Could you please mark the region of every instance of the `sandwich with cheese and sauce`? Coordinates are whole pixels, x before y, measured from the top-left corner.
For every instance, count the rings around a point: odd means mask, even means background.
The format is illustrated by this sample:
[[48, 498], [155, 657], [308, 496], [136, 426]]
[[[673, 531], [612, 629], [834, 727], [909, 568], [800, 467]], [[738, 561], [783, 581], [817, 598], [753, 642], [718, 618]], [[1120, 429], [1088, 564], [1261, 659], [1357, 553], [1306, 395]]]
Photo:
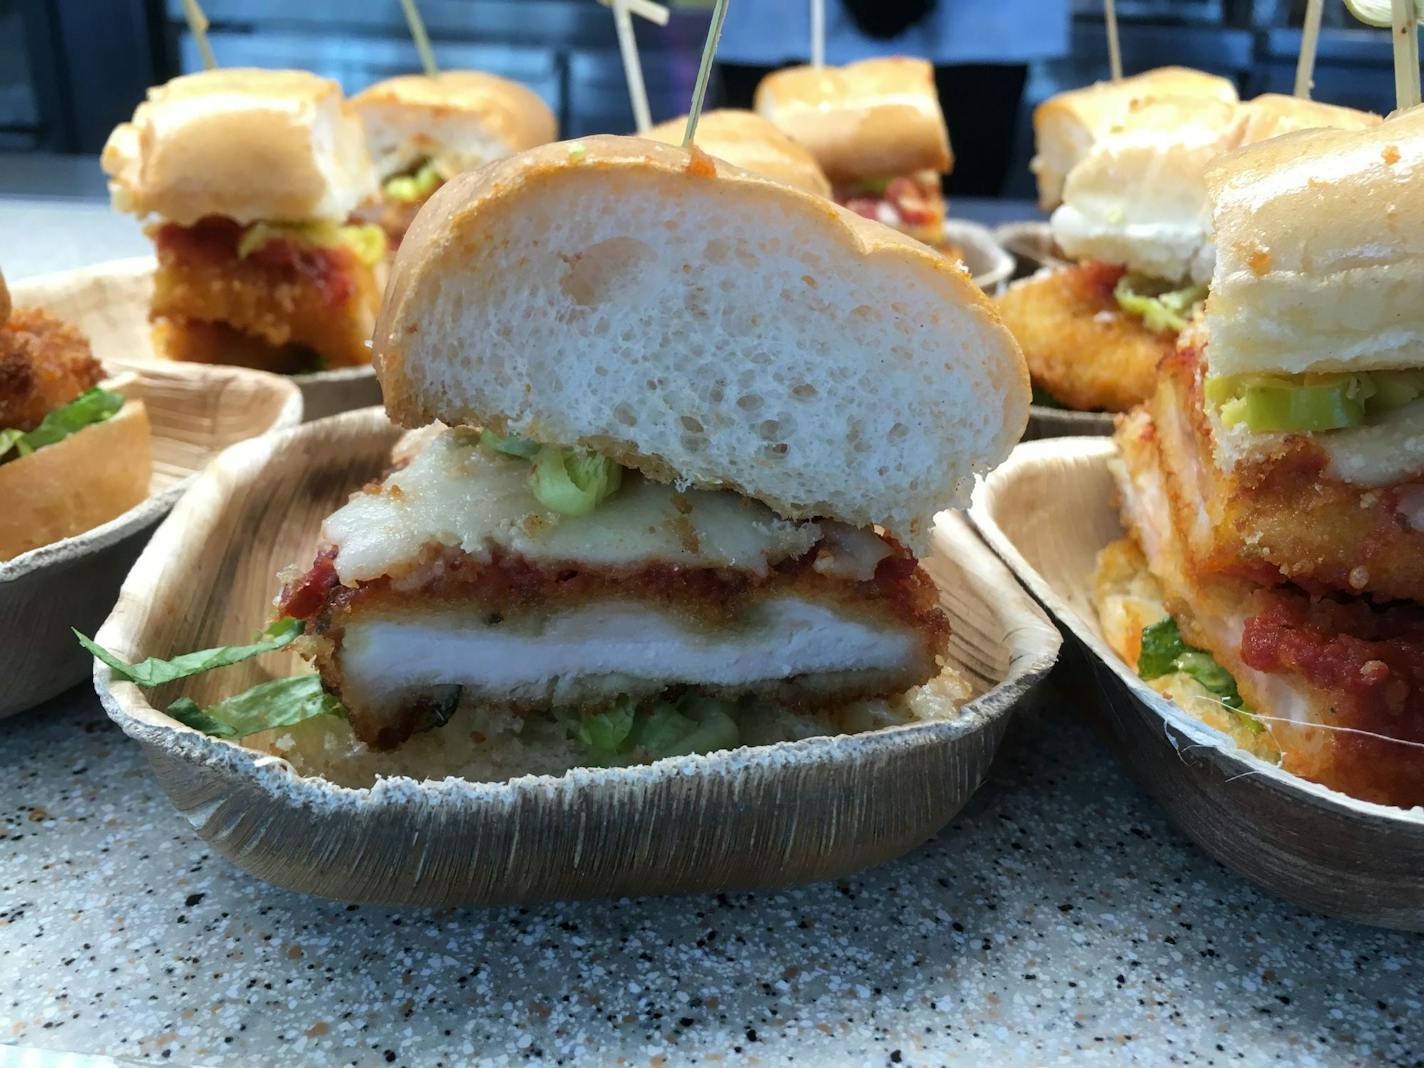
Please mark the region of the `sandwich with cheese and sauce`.
[[304, 71], [233, 68], [183, 75], [151, 90], [130, 121], [115, 128], [101, 154], [115, 208], [149, 220], [158, 261], [150, 310], [158, 353], [172, 359], [245, 365], [284, 373], [365, 365], [381, 291], [385, 241], [380, 227], [351, 222], [351, 212], [378, 192], [361, 124], [336, 83]]
[[953, 157], [930, 62], [921, 59], [889, 57], [863, 60], [843, 66], [795, 66], [772, 72], [761, 81], [755, 93], [754, 109], [810, 152], [832, 184], [835, 202], [864, 217], [881, 222], [936, 248], [944, 243], [945, 208], [940, 179], [953, 168]]
[[1069, 170], [1050, 224], [1056, 245], [1076, 264], [1020, 280], [997, 299], [998, 308], [1023, 348], [1036, 387], [1051, 401], [1074, 410], [1125, 411], [1152, 393], [1158, 363], [1172, 352], [1177, 337], [1206, 294], [1214, 256], [1207, 209], [1206, 172], [1213, 162], [1237, 148], [1305, 128], [1367, 129], [1380, 121], [1376, 115], [1292, 97], [1265, 95], [1244, 103], [1201, 95], [1136, 96]]
[[600, 762], [626, 762], [951, 713], [964, 691], [945, 659], [948, 628], [935, 585], [915, 559], [929, 550], [935, 512], [966, 504], [976, 476], [1004, 459], [1027, 421], [1028, 377], [1012, 339], [964, 273], [925, 246], [812, 195], [688, 150], [633, 138], [601, 136], [534, 149], [447, 182], [421, 211], [398, 254], [376, 335], [376, 366], [391, 419], [414, 430], [390, 471], [325, 520], [314, 565], [286, 575], [278, 610], [305, 626], [297, 645], [344, 704], [350, 729], [327, 718], [261, 741], [301, 767], [339, 778], [356, 766], [494, 777]]
[[[701, 150], [736, 167], [779, 180], [787, 184], [822, 197], [831, 197], [830, 182], [809, 150], [789, 137], [767, 119], [752, 111], [733, 109], [718, 109], [701, 114], [696, 130], [696, 143]], [[640, 135], [650, 140], [681, 146], [688, 117], [682, 116], [657, 125]]]
[[442, 183], [465, 171], [553, 140], [557, 135], [557, 121], [552, 111], [536, 93], [515, 81], [484, 72], [452, 70], [434, 74], [406, 74], [373, 84], [351, 99], [362, 121], [380, 189], [380, 198], [361, 213], [383, 226], [392, 248], [398, 246], [418, 209]]
[[1408, 807], [1424, 803], [1424, 259], [1424, 109], [1416, 108], [1365, 130], [1297, 132], [1240, 150], [1211, 165], [1205, 177], [1217, 256], [1204, 312], [1164, 363], [1151, 399], [1119, 423], [1117, 473], [1128, 540], [1105, 549], [1098, 568], [1098, 610], [1109, 642], [1155, 686], [1235, 735], [1243, 746], [1295, 773], [1361, 798]]
[[12, 308], [8, 288], [0, 275], [0, 503], [0, 563], [114, 519], [147, 498], [152, 470], [149, 421], [142, 400], [126, 395], [134, 391], [132, 375], [107, 379], [86, 338], [76, 328], [38, 308]]

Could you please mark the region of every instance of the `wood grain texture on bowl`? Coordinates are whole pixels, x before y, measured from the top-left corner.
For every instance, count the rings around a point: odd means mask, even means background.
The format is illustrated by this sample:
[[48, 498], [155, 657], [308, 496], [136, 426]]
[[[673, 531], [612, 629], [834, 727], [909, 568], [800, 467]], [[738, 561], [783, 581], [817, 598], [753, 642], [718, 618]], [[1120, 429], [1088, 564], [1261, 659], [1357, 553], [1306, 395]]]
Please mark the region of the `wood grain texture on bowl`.
[[120, 516], [85, 533], [40, 547], [0, 565], [0, 717], [27, 709], [83, 681], [89, 674], [90, 658], [74, 640], [70, 626], [90, 635], [112, 608], [117, 591], [144, 544], [145, 537], [171, 508], [195, 473], [228, 446], [267, 432], [296, 426], [301, 420], [301, 396], [295, 385], [283, 377], [231, 367], [130, 363], [108, 360], [106, 369], [132, 371], [150, 421], [153, 473], [148, 498]]
[[[297, 668], [297, 658], [285, 651], [146, 694], [96, 664], [95, 683], [111, 716], [145, 748], [162, 787], [203, 837], [242, 868], [281, 886], [348, 901], [446, 905], [780, 886], [841, 875], [892, 858], [924, 840], [951, 819], [981, 781], [1013, 708], [1052, 665], [1059, 642], [1057, 632], [959, 516], [944, 516], [936, 533], [936, 555], [928, 564], [956, 629], [949, 657], [970, 682], [975, 697], [957, 717], [846, 737], [822, 738], [667, 760], [647, 767], [576, 770], [560, 777], [531, 776], [495, 783], [387, 777], [359, 790], [297, 775], [283, 760], [184, 728], [158, 711], [182, 693], [204, 702]], [[353, 491], [383, 470], [397, 433], [379, 409], [347, 414], [230, 450], [205, 472], [139, 558], [99, 641], [132, 658], [245, 639], [269, 618], [279, 568], [311, 557], [322, 520]]]
[[[154, 257], [144, 256], [98, 263], [92, 266], [28, 278], [10, 287], [16, 306], [39, 306], [78, 327], [89, 339], [95, 356], [104, 362], [175, 364], [155, 354], [148, 312], [153, 290]], [[315, 372], [290, 376], [301, 392], [306, 420], [381, 403], [380, 387], [370, 366]]]
[[1116, 449], [1109, 439], [1074, 438], [1025, 443], [980, 486], [970, 516], [988, 542], [1060, 622], [1091, 663], [1115, 744], [1131, 772], [1184, 832], [1211, 856], [1283, 897], [1322, 912], [1382, 926], [1424, 931], [1424, 809], [1404, 810], [1360, 801], [1294, 776], [1235, 747], [1232, 741], [1150, 689], [1105, 643], [1091, 600], [1092, 578], [1098, 550], [1122, 534], [1107, 462]]

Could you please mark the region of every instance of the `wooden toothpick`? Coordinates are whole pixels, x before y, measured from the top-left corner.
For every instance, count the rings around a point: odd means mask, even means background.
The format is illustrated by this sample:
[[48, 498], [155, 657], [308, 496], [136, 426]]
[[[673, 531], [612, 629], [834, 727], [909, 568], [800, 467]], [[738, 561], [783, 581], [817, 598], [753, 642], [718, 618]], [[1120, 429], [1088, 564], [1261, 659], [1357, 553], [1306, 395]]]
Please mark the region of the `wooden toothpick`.
[[1413, 0], [1392, 0], [1392, 38], [1397, 108], [1402, 110], [1416, 106], [1421, 103], [1421, 87], [1418, 24], [1419, 13]]
[[1122, 81], [1123, 72], [1117, 21], [1115, 9], [1115, 0], [1104, 0], [1104, 9], [1111, 78], [1113, 82]]
[[651, 0], [599, 0], [607, 6], [611, 7], [634, 115], [636, 132], [643, 134], [652, 126], [648, 99], [637, 48], [636, 38], [631, 15], [637, 14], [661, 26], [666, 26], [669, 16], [668, 8]]
[[693, 144], [696, 128], [705, 99], [706, 91], [716, 50], [723, 28], [728, 0], [715, 0], [712, 18], [702, 55], [699, 70], [695, 84], [682, 145], [685, 149]]
[[1297, 98], [1310, 99], [1313, 83], [1313, 74], [1323, 10], [1323, 0], [1308, 0], [1303, 21], [1301, 43], [1296, 72], [1294, 94]]
[[184, 14], [190, 30], [195, 40], [205, 68], [211, 70], [216, 68], [217, 64], [207, 36], [209, 21], [199, 4], [198, 0], [183, 0]]
[[411, 37], [426, 75], [432, 77], [438, 75], [439, 71], [424, 23], [414, 0], [401, 0]]

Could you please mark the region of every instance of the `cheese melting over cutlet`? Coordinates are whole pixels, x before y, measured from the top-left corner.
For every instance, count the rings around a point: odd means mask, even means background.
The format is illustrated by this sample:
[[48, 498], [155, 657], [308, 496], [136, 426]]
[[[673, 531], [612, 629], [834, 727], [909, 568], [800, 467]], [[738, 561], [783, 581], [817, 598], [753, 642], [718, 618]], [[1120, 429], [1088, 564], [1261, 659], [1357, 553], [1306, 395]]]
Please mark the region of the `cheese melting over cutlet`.
[[729, 491], [685, 491], [624, 471], [621, 488], [587, 517], [564, 517], [540, 505], [529, 485], [530, 463], [478, 446], [475, 432], [451, 428], [431, 437], [404, 468], [388, 476], [375, 490], [358, 493], [324, 523], [323, 538], [339, 548], [334, 567], [343, 585], [406, 572], [420, 564], [425, 547], [434, 544], [461, 551], [478, 560], [488, 560], [495, 549], [538, 563], [576, 562], [591, 567], [642, 567], [661, 563], [693, 568], [726, 568], [764, 575], [777, 562], [801, 557], [826, 536], [842, 569], [855, 578], [869, 578], [890, 547], [874, 533], [833, 522], [794, 522], [780, 518], [764, 505]]

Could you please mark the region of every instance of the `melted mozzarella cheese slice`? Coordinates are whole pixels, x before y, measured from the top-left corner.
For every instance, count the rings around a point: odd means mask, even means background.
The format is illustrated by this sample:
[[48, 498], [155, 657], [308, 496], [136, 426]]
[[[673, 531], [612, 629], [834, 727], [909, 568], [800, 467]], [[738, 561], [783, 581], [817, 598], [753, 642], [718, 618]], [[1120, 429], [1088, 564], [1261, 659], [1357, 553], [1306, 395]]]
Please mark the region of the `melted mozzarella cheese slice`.
[[400, 573], [417, 565], [426, 546], [434, 544], [457, 549], [484, 561], [495, 548], [537, 563], [577, 562], [596, 567], [666, 564], [700, 568], [728, 568], [763, 574], [775, 563], [804, 555], [829, 531], [834, 531], [839, 560], [852, 565], [845, 577], [868, 579], [889, 548], [875, 533], [829, 522], [794, 522], [780, 518], [763, 505], [730, 491], [678, 490], [625, 470], [621, 488], [587, 517], [564, 517], [543, 507], [529, 488], [529, 463], [479, 447], [472, 431], [446, 430], [431, 437], [405, 467], [387, 477], [374, 492], [360, 492], [326, 521], [322, 537], [339, 548], [334, 567], [344, 585]]

